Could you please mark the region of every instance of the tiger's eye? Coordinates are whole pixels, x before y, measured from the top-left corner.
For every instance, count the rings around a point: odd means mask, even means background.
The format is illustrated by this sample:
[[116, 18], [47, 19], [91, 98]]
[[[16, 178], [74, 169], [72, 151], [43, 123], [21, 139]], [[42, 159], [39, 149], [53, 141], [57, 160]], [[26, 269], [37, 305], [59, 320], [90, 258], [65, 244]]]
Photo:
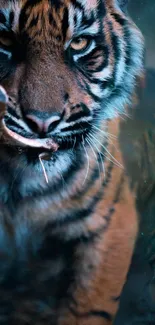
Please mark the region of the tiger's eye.
[[85, 38], [80, 37], [75, 39], [71, 42], [70, 46], [72, 50], [73, 49], [75, 51], [81, 51], [87, 48], [88, 44], [89, 44], [89, 40], [86, 38]]
[[4, 46], [9, 47], [13, 45], [13, 41], [12, 40], [8, 38], [0, 37], [0, 45]]

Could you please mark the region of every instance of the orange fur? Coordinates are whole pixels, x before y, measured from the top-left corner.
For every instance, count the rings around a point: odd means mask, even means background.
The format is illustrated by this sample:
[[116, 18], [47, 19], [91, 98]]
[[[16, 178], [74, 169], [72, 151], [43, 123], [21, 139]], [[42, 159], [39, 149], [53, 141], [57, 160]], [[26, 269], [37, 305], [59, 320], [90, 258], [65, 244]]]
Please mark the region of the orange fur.
[[[13, 324], [25, 325], [26, 320], [31, 325], [112, 325], [119, 306], [119, 300], [131, 261], [138, 230], [138, 218], [135, 205], [135, 192], [131, 190], [119, 143], [121, 118], [120, 114], [131, 96], [134, 81], [142, 71], [142, 38], [140, 33], [124, 13], [118, 10], [113, 0], [104, 0], [105, 7], [95, 9], [99, 2], [92, 0], [85, 4], [79, 0], [76, 8], [76, 2], [69, 0], [59, 1], [37, 1], [19, 0], [11, 5], [12, 10], [18, 7], [15, 20], [12, 28], [16, 35], [16, 42], [23, 45], [23, 56], [12, 72], [8, 71], [1, 82], [8, 95], [7, 105], [1, 100], [1, 120], [10, 109], [9, 116], [1, 126], [1, 142], [0, 155], [4, 168], [10, 158], [9, 172], [15, 173], [13, 180], [0, 173], [0, 180], [6, 187], [3, 192], [2, 211], [7, 211], [8, 218], [4, 228], [12, 244], [13, 250], [12, 256], [22, 261], [19, 265], [20, 282], [24, 272], [25, 263], [28, 270], [28, 297], [23, 295], [21, 300], [17, 294], [13, 307], [13, 312], [10, 317]], [[16, 132], [25, 132], [22, 138], [32, 142], [51, 140], [55, 143], [56, 150], [48, 151], [49, 159], [45, 166], [49, 177], [49, 184], [47, 185], [36, 161], [40, 154], [46, 147], [40, 146], [39, 151], [23, 147], [16, 142], [17, 137], [7, 135], [6, 126], [10, 120]], [[86, 52], [87, 62], [84, 62], [83, 51], [80, 58], [82, 63], [78, 65], [78, 53], [72, 53], [69, 44], [74, 38], [78, 42], [76, 28], [82, 16], [84, 9], [87, 17], [86, 31], [92, 18], [103, 10], [103, 17], [98, 16], [93, 26], [87, 33], [94, 33], [87, 49], [92, 51], [92, 56]], [[63, 147], [63, 142], [68, 131], [76, 129], [77, 122], [80, 140], [75, 132], [70, 133], [71, 140], [75, 140], [75, 147]], [[51, 123], [50, 128], [38, 130], [38, 119], [44, 126], [53, 116], [59, 118], [59, 125]], [[25, 241], [19, 242], [20, 229], [24, 229]], [[28, 257], [26, 263], [21, 253], [19, 247], [27, 252]], [[101, 26], [97, 41], [94, 31]], [[13, 153], [13, 158], [8, 151], [8, 143]], [[12, 297], [12, 291], [8, 288], [8, 297]], [[61, 278], [61, 270], [64, 277], [63, 285]], [[37, 241], [39, 247], [33, 252]], [[137, 62], [133, 63], [135, 54]], [[59, 284], [63, 291], [59, 292]], [[66, 25], [66, 35], [63, 34]], [[94, 11], [90, 19], [91, 10]], [[73, 17], [74, 10], [77, 16]], [[21, 31], [18, 25], [20, 21]]]

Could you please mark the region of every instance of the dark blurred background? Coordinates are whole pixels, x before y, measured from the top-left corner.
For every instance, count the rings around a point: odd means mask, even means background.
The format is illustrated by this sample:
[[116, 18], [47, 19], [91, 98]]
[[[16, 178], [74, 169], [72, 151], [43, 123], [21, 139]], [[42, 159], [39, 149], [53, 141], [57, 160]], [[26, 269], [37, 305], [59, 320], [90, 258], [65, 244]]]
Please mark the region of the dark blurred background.
[[155, 0], [129, 0], [129, 12], [131, 16], [143, 33], [145, 37], [146, 45], [146, 65], [149, 67], [154, 67], [155, 69]]
[[139, 96], [137, 105], [130, 109], [130, 118], [126, 121], [122, 123], [120, 140], [128, 172], [132, 185], [137, 186], [137, 207], [140, 217], [140, 229], [139, 236], [130, 269], [121, 299], [120, 309], [114, 325], [155, 325], [155, 0], [129, 0], [129, 14], [137, 25], [141, 30], [145, 38], [146, 56], [146, 76], [145, 87]]

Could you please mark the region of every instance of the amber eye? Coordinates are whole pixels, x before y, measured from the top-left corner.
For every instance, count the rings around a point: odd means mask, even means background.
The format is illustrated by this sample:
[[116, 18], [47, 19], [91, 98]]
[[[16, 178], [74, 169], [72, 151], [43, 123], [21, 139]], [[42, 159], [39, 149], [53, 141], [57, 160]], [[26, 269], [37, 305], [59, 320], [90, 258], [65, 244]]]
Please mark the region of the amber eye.
[[71, 42], [70, 47], [72, 50], [77, 51], [81, 51], [85, 50], [88, 46], [90, 42], [89, 39], [81, 37], [77, 38], [76, 38]]

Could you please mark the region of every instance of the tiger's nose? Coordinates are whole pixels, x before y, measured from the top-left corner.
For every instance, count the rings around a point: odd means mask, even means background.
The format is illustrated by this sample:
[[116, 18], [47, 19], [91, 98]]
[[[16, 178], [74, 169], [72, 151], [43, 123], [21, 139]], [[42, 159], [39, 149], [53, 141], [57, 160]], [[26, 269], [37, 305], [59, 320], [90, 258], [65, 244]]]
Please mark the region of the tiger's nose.
[[49, 115], [48, 113], [43, 113], [39, 115], [41, 116], [37, 116], [34, 114], [28, 114], [25, 116], [25, 120], [27, 124], [33, 132], [41, 134], [45, 134], [50, 132], [54, 130], [59, 123], [60, 119], [60, 115], [57, 113], [53, 113]]

